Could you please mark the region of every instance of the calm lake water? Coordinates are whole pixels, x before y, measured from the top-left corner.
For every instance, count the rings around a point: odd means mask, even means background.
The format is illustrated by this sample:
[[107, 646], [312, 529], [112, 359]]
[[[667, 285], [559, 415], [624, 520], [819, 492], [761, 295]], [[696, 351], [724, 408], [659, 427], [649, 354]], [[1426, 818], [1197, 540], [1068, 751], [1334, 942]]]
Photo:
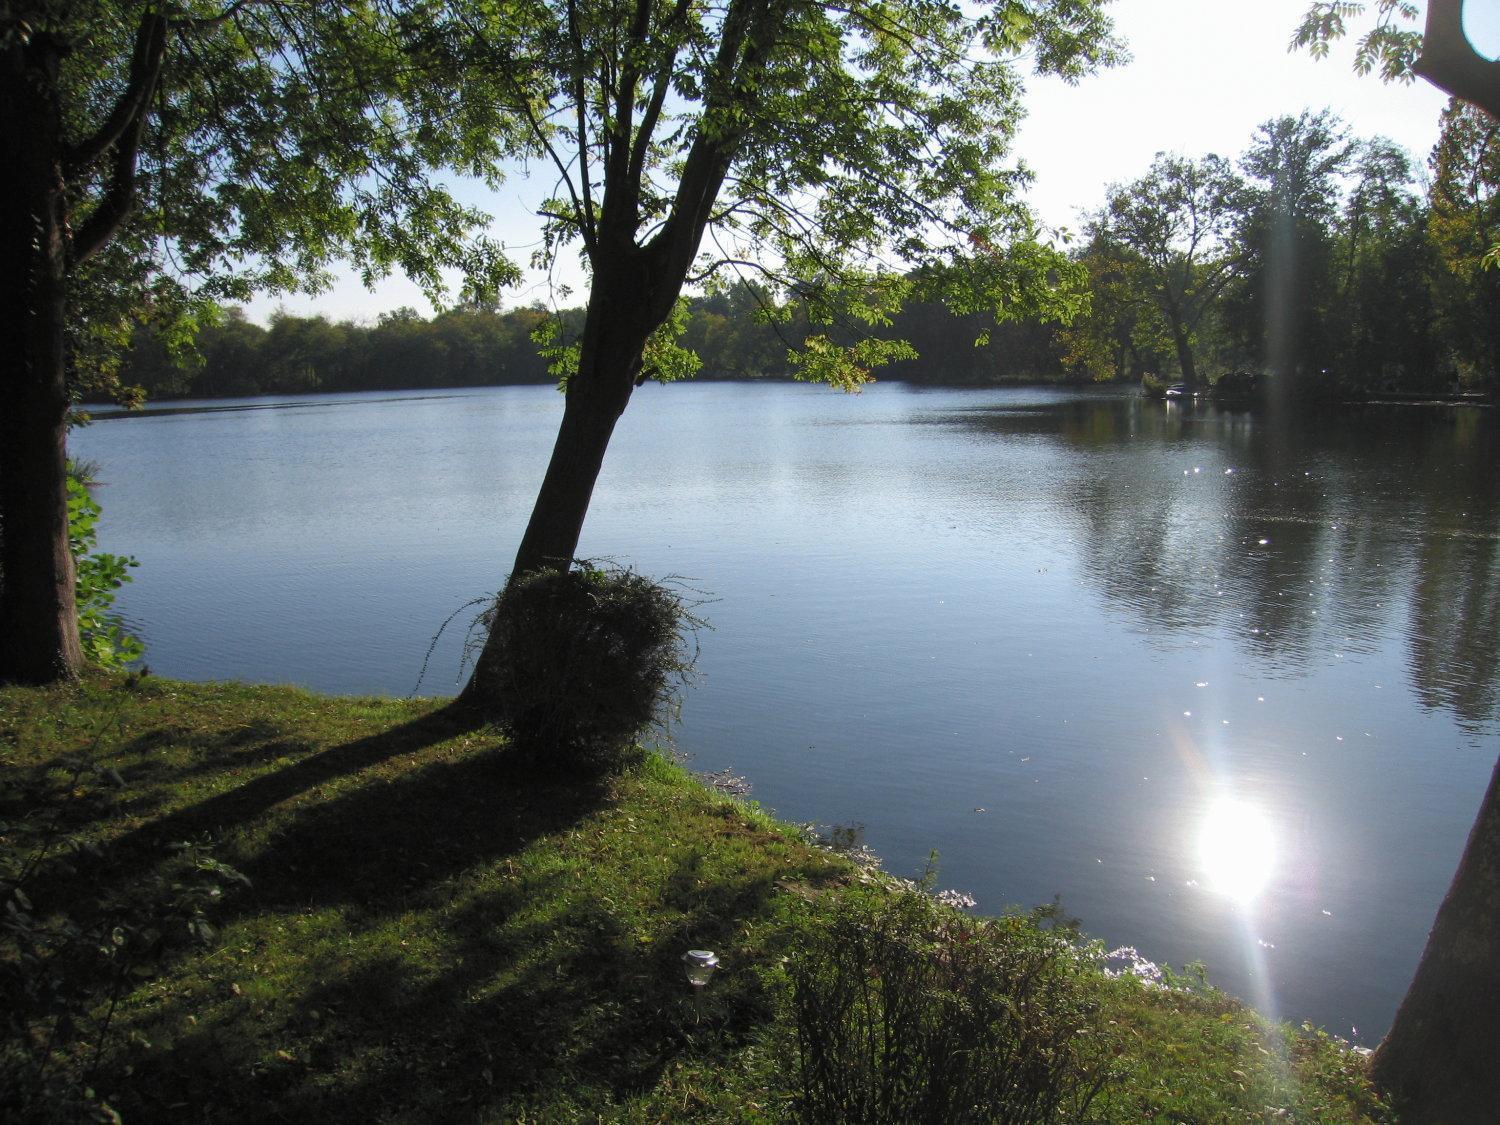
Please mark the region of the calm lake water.
[[[755, 797], [787, 820], [858, 825], [891, 871], [916, 875], [937, 851], [941, 885], [973, 893], [982, 912], [1060, 899], [1091, 934], [1172, 966], [1202, 958], [1213, 981], [1273, 1013], [1372, 1043], [1388, 1026], [1452, 873], [1500, 745], [1500, 423], [1485, 409], [1369, 408], [1279, 418], [1152, 404], [1122, 394], [1041, 390], [923, 390], [883, 383], [856, 397], [798, 385], [647, 385], [621, 420], [580, 548], [708, 592], [700, 671], [676, 738], [694, 768], [747, 775]], [[289, 682], [336, 693], [411, 693], [433, 634], [452, 612], [502, 581], [533, 499], [562, 408], [550, 387], [214, 402], [211, 410], [103, 420], [73, 435], [74, 453], [102, 463], [103, 545], [142, 562], [119, 602], [147, 643], [150, 667], [168, 677]], [[468, 609], [437, 645], [422, 691], [454, 691]]]

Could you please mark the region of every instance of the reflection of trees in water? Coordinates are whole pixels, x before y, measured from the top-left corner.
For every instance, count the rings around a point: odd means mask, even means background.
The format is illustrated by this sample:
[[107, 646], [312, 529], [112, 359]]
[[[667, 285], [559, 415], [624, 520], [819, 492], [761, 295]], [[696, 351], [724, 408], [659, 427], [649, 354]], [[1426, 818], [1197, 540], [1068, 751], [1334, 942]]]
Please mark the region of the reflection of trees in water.
[[1429, 708], [1451, 708], [1464, 722], [1481, 723], [1500, 714], [1500, 501], [1497, 497], [1497, 457], [1500, 453], [1495, 420], [1476, 411], [1458, 411], [1449, 428], [1446, 457], [1426, 456], [1422, 477], [1442, 484], [1423, 495], [1428, 505], [1423, 537], [1416, 553], [1408, 635], [1409, 664], [1420, 699]]
[[1424, 543], [1418, 559], [1418, 578], [1413, 591], [1408, 639], [1410, 666], [1420, 700], [1429, 708], [1451, 708], [1462, 720], [1479, 724], [1499, 714], [1496, 685], [1500, 670], [1500, 546], [1492, 535], [1484, 537], [1431, 538]]
[[1137, 400], [1071, 402], [1048, 410], [970, 415], [965, 424], [1001, 436], [1053, 434], [1059, 442], [1088, 455], [1050, 498], [1078, 526], [1082, 567], [1110, 603], [1128, 612], [1150, 635], [1221, 632], [1272, 670], [1293, 674], [1327, 653], [1376, 651], [1388, 629], [1400, 627], [1399, 606], [1407, 602], [1406, 641], [1412, 678], [1422, 701], [1478, 723], [1496, 715], [1500, 652], [1500, 510], [1496, 499], [1497, 419], [1479, 410], [1366, 410], [1280, 418], [1168, 407]]

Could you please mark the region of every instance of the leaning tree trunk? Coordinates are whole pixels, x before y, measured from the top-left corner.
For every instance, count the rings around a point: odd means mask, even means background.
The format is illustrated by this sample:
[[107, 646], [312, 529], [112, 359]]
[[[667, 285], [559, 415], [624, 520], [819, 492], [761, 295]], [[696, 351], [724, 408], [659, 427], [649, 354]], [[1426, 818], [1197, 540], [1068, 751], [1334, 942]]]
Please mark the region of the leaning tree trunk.
[[[568, 381], [563, 417], [545, 475], [511, 572], [514, 577], [547, 568], [565, 569], [574, 559], [594, 487], [614, 428], [627, 404], [641, 370], [643, 345], [655, 326], [651, 310], [644, 306], [639, 294], [627, 295], [613, 286], [595, 286], [590, 299], [580, 346], [579, 368]], [[484, 710], [498, 659], [492, 633], [481, 651], [472, 675], [460, 697], [464, 703]]]
[[[580, 346], [578, 369], [568, 381], [564, 415], [546, 474], [512, 570], [513, 578], [547, 567], [565, 568], [574, 558], [591, 497], [613, 429], [642, 373], [645, 344], [670, 314], [696, 256], [715, 201], [743, 133], [728, 129], [700, 132], [688, 152], [670, 214], [645, 246], [635, 242], [640, 224], [641, 169], [628, 158], [629, 145], [617, 146], [608, 162], [598, 223], [589, 217], [594, 274]], [[500, 655], [492, 629], [459, 702], [483, 712], [492, 709]], [[780, 21], [767, 21], [747, 42], [741, 65], [745, 76], [758, 73], [769, 45], [767, 40]]]
[[6, 371], [0, 390], [0, 681], [45, 682], [77, 676], [81, 666], [72, 560], [68, 539], [65, 436], [68, 405], [64, 327], [67, 276], [66, 203], [61, 167], [61, 123], [55, 96], [55, 59], [10, 48], [0, 61], [0, 197], [10, 201], [0, 206], [0, 357]]
[[1404, 1121], [1416, 1125], [1492, 1121], [1500, 1107], [1500, 927], [1500, 764], [1498, 760], [1451, 886], [1440, 908], [1412, 983], [1399, 1008], [1393, 1026], [1372, 1058], [1372, 1077], [1391, 1096]]

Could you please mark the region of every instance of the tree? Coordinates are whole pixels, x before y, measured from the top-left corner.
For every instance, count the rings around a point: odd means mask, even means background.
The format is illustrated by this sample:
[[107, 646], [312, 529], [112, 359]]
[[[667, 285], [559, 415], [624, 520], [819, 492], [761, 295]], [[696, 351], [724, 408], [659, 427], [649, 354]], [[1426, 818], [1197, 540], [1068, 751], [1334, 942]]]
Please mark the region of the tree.
[[1113, 260], [1121, 277], [1156, 305], [1176, 353], [1184, 383], [1195, 386], [1199, 380], [1193, 349], [1195, 333], [1239, 268], [1241, 259], [1231, 239], [1243, 186], [1226, 161], [1211, 154], [1198, 160], [1158, 153], [1146, 175], [1127, 185], [1111, 185], [1104, 208], [1091, 218], [1089, 228], [1099, 252]]
[[1077, 254], [1089, 277], [1090, 302], [1087, 312], [1058, 331], [1062, 367], [1071, 375], [1083, 375], [1097, 381], [1121, 378], [1138, 382], [1148, 375], [1155, 379], [1169, 362], [1174, 346], [1157, 303], [1146, 294], [1133, 271], [1123, 262], [1118, 249], [1098, 232]]
[[1344, 197], [1332, 227], [1330, 272], [1323, 307], [1325, 354], [1331, 382], [1354, 393], [1371, 390], [1436, 392], [1445, 387], [1431, 287], [1437, 261], [1427, 231], [1426, 207], [1415, 191], [1412, 160], [1406, 152], [1385, 137], [1355, 142], [1345, 180]]
[[[740, 274], [755, 277], [781, 297], [796, 295], [815, 330], [794, 352], [801, 376], [853, 390], [868, 378], [871, 368], [910, 349], [871, 335], [839, 338], [816, 329], [843, 317], [873, 328], [883, 326], [917, 275], [887, 266], [922, 267], [923, 286], [974, 306], [984, 301], [1018, 314], [1054, 308], [1071, 266], [1061, 254], [1033, 244], [1035, 231], [1015, 192], [1025, 174], [1005, 162], [1020, 115], [1017, 61], [1025, 53], [1038, 68], [1074, 78], [1112, 55], [1108, 24], [1096, 0], [996, 0], [968, 7], [913, 0], [533, 0], [500, 10], [463, 14], [478, 65], [515, 78], [509, 104], [528, 118], [533, 144], [557, 169], [557, 196], [544, 206], [547, 253], [578, 246], [592, 280], [583, 327], [557, 354], [566, 382], [564, 416], [538, 497], [515, 558], [513, 574], [570, 564], [611, 435], [638, 382], [687, 374], [694, 362], [673, 343], [683, 286]], [[486, 643], [464, 698], [482, 707], [496, 652]], [[1031, 245], [1020, 253], [995, 250], [1018, 239]], [[981, 263], [976, 269], [954, 269], [967, 258]]]
[[[1452, 882], [1438, 912], [1412, 982], [1399, 1007], [1390, 1031], [1375, 1050], [1370, 1066], [1374, 1081], [1393, 1096], [1405, 1122], [1432, 1123], [1487, 1120], [1500, 1102], [1500, 1073], [1493, 1065], [1497, 1015], [1500, 1010], [1500, 763], [1498, 759]], [[1418, 72], [1449, 93], [1483, 110], [1492, 121], [1500, 117], [1500, 63], [1481, 58], [1462, 32], [1462, 0], [1429, 0], [1425, 37], [1392, 25], [1395, 18], [1415, 20], [1415, 6], [1395, 0], [1379, 0], [1377, 34], [1364, 40], [1355, 64], [1367, 72], [1379, 60], [1385, 80], [1407, 80]], [[1318, 4], [1311, 10], [1292, 43], [1325, 55], [1328, 42], [1344, 34], [1343, 4]], [[1485, 258], [1499, 258], [1493, 245]]]
[[1432, 173], [1428, 230], [1441, 267], [1435, 271], [1439, 312], [1453, 349], [1454, 364], [1465, 383], [1476, 389], [1495, 385], [1500, 376], [1500, 269], [1489, 268], [1500, 238], [1500, 120], [1455, 99], [1443, 113], [1441, 135], [1430, 161]]
[[369, 279], [400, 267], [438, 292], [443, 264], [467, 267], [477, 286], [491, 287], [508, 273], [492, 247], [465, 239], [481, 218], [427, 180], [427, 169], [444, 162], [493, 179], [509, 135], [494, 103], [433, 73], [445, 60], [422, 47], [417, 11], [374, 0], [342, 5], [287, 5], [268, 0], [236, 0], [216, 9], [199, 0], [81, 0], [77, 3], [0, 6], [0, 199], [0, 324], [5, 367], [0, 429], [0, 680], [45, 681], [77, 674], [80, 658], [66, 522], [65, 439], [69, 406], [90, 370], [113, 390], [111, 372], [135, 316], [152, 315], [180, 342], [186, 316], [213, 298], [242, 297], [257, 286], [317, 285], [332, 256], [350, 256]]
[[1260, 126], [1240, 164], [1249, 181], [1238, 234], [1245, 256], [1242, 280], [1229, 302], [1227, 316], [1244, 351], [1287, 380], [1304, 380], [1303, 387], [1327, 390], [1314, 382], [1331, 361], [1328, 315], [1333, 292], [1334, 234], [1339, 198], [1339, 179], [1348, 168], [1353, 150], [1337, 118], [1327, 111], [1279, 117]]

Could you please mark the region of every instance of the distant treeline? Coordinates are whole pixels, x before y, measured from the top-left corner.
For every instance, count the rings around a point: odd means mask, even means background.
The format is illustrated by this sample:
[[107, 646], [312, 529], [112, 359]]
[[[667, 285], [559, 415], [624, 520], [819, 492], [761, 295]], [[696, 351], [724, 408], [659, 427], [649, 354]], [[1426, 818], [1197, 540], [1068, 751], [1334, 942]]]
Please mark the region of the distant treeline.
[[[148, 330], [139, 334], [121, 377], [154, 399], [549, 383], [555, 379], [531, 334], [552, 314], [532, 306], [506, 311], [462, 307], [427, 318], [408, 308], [385, 315], [372, 325], [277, 313], [266, 328], [249, 321], [238, 308], [199, 333], [194, 356], [175, 359]], [[939, 306], [918, 304], [903, 311], [893, 331], [913, 342], [922, 358], [882, 369], [881, 378], [931, 382], [987, 383], [1058, 380], [1064, 376], [1055, 328], [1036, 324], [994, 324], [992, 317], [954, 317]], [[799, 340], [800, 325], [767, 325], [754, 318], [761, 298], [744, 284], [717, 295], [694, 299], [682, 342], [703, 360], [698, 379], [789, 378], [788, 345]], [[583, 316], [581, 308], [561, 311], [565, 336], [576, 332]], [[974, 341], [988, 328], [992, 339], [981, 348]]]
[[459, 308], [426, 320], [408, 308], [381, 317], [377, 324], [367, 325], [277, 313], [267, 328], [249, 321], [240, 310], [232, 308], [220, 324], [204, 327], [197, 336], [196, 355], [175, 358], [150, 331], [140, 332], [122, 371], [123, 381], [143, 388], [150, 399], [214, 397], [539, 383], [550, 378], [530, 334], [548, 315], [540, 310], [525, 308], [503, 312]]

